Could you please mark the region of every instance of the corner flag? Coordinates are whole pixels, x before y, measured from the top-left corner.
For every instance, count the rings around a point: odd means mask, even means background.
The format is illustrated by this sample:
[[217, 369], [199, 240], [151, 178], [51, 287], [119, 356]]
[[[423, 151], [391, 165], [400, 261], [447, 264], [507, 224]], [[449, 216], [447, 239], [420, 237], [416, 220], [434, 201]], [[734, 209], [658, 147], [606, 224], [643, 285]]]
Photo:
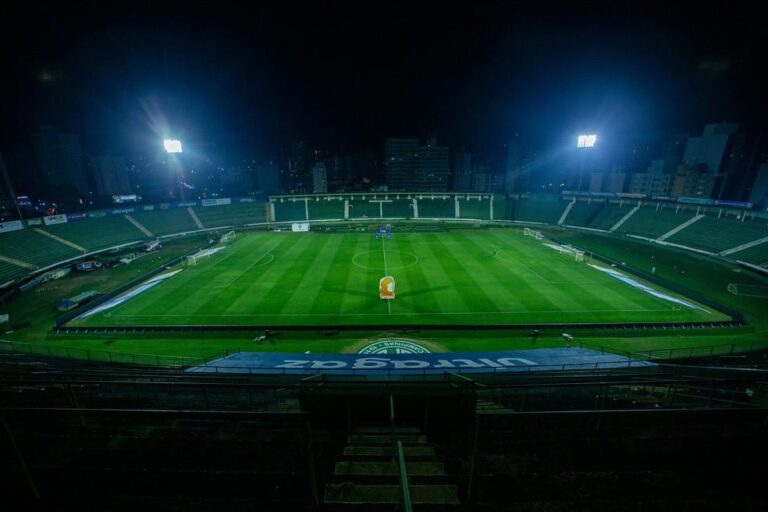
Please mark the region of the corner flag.
[[381, 278], [379, 284], [379, 289], [380, 299], [387, 300], [391, 300], [395, 299], [395, 282], [394, 277], [390, 276], [386, 276]]

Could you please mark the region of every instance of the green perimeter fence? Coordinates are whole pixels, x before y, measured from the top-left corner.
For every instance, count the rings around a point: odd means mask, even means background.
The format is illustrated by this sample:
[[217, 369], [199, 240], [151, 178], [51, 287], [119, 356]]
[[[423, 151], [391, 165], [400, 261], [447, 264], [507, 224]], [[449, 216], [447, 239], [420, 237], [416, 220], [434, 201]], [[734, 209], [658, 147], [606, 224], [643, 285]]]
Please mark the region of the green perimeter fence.
[[595, 345], [588, 343], [578, 343], [579, 347], [612, 354], [623, 355], [634, 360], [650, 361], [684, 359], [691, 359], [703, 357], [743, 354], [758, 351], [768, 350], [768, 339], [743, 343], [735, 343], [699, 346], [679, 347], [634, 351], [622, 350], [618, 348]]
[[[61, 358], [113, 363], [150, 366], [175, 367], [180, 368], [204, 364], [206, 359], [194, 357], [125, 353], [99, 350], [86, 349], [56, 345], [39, 344], [0, 340], [0, 350], [13, 353], [33, 355], [57, 358]], [[228, 351], [224, 351], [223, 356], [229, 355]]]

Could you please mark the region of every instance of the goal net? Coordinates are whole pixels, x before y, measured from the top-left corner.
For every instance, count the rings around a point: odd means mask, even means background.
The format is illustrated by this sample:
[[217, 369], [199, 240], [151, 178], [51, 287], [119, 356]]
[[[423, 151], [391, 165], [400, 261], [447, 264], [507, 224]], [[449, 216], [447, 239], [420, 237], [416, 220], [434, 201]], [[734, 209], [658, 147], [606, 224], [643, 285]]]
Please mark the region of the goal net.
[[571, 245], [567, 244], [560, 244], [559, 247], [559, 253], [574, 257], [575, 261], [582, 262], [586, 260], [586, 252], [576, 248]]
[[229, 241], [230, 240], [235, 237], [235, 231], [233, 230], [221, 236], [220, 241], [220, 243], [224, 243]]
[[739, 284], [735, 283], [730, 283], [727, 287], [727, 291], [737, 296], [756, 297], [768, 297], [768, 286]]
[[184, 256], [183, 264], [186, 266], [193, 266], [197, 264], [199, 256], [195, 255]]
[[538, 240], [542, 240], [544, 238], [543, 234], [539, 231], [536, 231], [529, 228], [524, 228], [524, 235], [533, 237]]

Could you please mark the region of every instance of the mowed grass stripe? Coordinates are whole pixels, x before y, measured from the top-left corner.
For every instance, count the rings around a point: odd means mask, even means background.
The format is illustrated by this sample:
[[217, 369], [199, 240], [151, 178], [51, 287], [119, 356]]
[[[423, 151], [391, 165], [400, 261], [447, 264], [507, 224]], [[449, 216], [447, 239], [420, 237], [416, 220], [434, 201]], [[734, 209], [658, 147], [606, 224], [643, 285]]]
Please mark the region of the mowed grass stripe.
[[[621, 283], [615, 281], [583, 263], [576, 262], [573, 256], [561, 254], [530, 237], [521, 236], [513, 231], [505, 246], [516, 255], [516, 259], [529, 266], [538, 264], [540, 274], [546, 276], [549, 282], [541, 286], [551, 298], [559, 304], [561, 309], [568, 310], [583, 308], [629, 310], [648, 307], [655, 301]], [[505, 242], [501, 233], [494, 232], [490, 235], [501, 244]], [[587, 286], [580, 284], [591, 280], [593, 284]], [[668, 302], [663, 306], [671, 307]], [[570, 283], [565, 285], [560, 283]]]
[[337, 289], [342, 293], [341, 310], [346, 313], [388, 313], [386, 305], [382, 304], [378, 297], [378, 281], [383, 275], [383, 260], [381, 256], [380, 241], [375, 240], [373, 233], [349, 235], [354, 241], [346, 283], [347, 289], [343, 289], [341, 283], [334, 285], [332, 289]]
[[[238, 264], [244, 254], [259, 247], [262, 239], [255, 237], [242, 240], [240, 244], [235, 244], [211, 256], [201, 259], [196, 266], [183, 267], [181, 272], [147, 292], [111, 310], [111, 313], [118, 313], [124, 315], [134, 314], [138, 315], [162, 312], [172, 314], [176, 312], [193, 312], [193, 302], [201, 297], [200, 289], [210, 285], [223, 273], [227, 273], [228, 269], [242, 270]], [[234, 266], [219, 265], [224, 259], [236, 262]]]
[[[484, 273], [482, 265], [477, 265], [470, 261], [463, 262], [456, 258], [453, 250], [458, 244], [454, 243], [450, 249], [443, 241], [443, 237], [436, 234], [426, 234], [432, 254], [440, 269], [440, 281], [454, 284], [454, 288], [458, 293], [458, 297], [465, 307], [455, 309], [449, 307], [444, 310], [449, 311], [475, 310], [492, 312], [499, 311], [497, 304], [488, 296], [484, 288], [473, 276]], [[430, 274], [433, 268], [429, 268]]]
[[[299, 241], [297, 237], [275, 235], [270, 242], [266, 242], [260, 245], [260, 249], [255, 249], [241, 255], [239, 263], [242, 272], [233, 276], [228, 273], [227, 277], [231, 285], [213, 294], [205, 294], [202, 301], [196, 305], [195, 314], [206, 315], [235, 312], [250, 312], [256, 298], [269, 292], [272, 287], [264, 281], [264, 276], [280, 266], [281, 256], [290, 251]], [[265, 260], [265, 254], [271, 253], [271, 258]], [[217, 282], [222, 277], [216, 277]]]
[[[321, 284], [333, 270], [333, 264], [342, 244], [343, 236], [330, 236], [314, 234], [303, 235], [314, 238], [312, 249], [316, 254], [311, 264], [305, 268], [303, 278], [298, 282], [289, 298], [283, 304], [280, 312], [293, 313], [310, 313], [319, 300], [326, 300], [321, 295], [323, 290]], [[330, 312], [327, 309], [321, 312]]]
[[[318, 256], [318, 244], [322, 245], [328, 242], [326, 234], [322, 236], [306, 234], [283, 234], [287, 238], [295, 242], [283, 252], [275, 253], [276, 259], [265, 271], [261, 277], [262, 282], [254, 282], [249, 289], [250, 300], [245, 296], [235, 304], [236, 310], [245, 313], [268, 313], [273, 314], [277, 317], [304, 277], [304, 274]], [[261, 283], [265, 287], [259, 291]]]
[[[576, 299], [589, 295], [596, 309], [613, 307], [617, 312], [643, 309], [652, 310], [669, 310], [668, 314], [660, 314], [667, 321], [683, 321], [700, 318], [707, 313], [684, 307], [677, 309], [668, 301], [649, 295], [594, 269], [587, 264], [575, 262], [573, 256], [562, 254], [529, 237], [522, 237], [528, 246], [537, 246], [542, 252], [541, 265], [552, 269], [553, 281], [552, 285]], [[620, 320], [615, 313], [607, 313], [608, 317]], [[674, 296], [675, 294], [665, 289], [664, 292]], [[502, 233], [493, 233], [498, 237]], [[583, 304], [578, 300], [575, 304]]]
[[456, 233], [457, 238], [463, 241], [467, 254], [476, 260], [494, 280], [496, 284], [501, 286], [506, 292], [502, 298], [501, 310], [506, 311], [510, 310], [545, 309], [555, 310], [560, 308], [559, 304], [549, 299], [540, 279], [536, 276], [527, 272], [519, 272], [519, 266], [512, 265], [494, 256], [489, 250], [488, 238], [479, 233]]
[[352, 255], [355, 245], [350, 235], [342, 234], [333, 254], [329, 267], [324, 277], [318, 275], [318, 290], [315, 299], [308, 312], [315, 314], [321, 313], [338, 314], [342, 313], [342, 300], [346, 292], [348, 279], [352, 271]]
[[[673, 310], [670, 303], [649, 296], [514, 231], [465, 230], [440, 233], [394, 233], [392, 241], [378, 241], [371, 232], [330, 234], [256, 233], [241, 235], [234, 244], [137, 297], [112, 310], [75, 323], [83, 325], [220, 324], [329, 324], [438, 323], [442, 324], [575, 322], [677, 321], [692, 319], [713, 319], [708, 313], [684, 308]], [[377, 282], [384, 274], [382, 246], [386, 248], [390, 272], [397, 280], [397, 299], [391, 304], [393, 313], [389, 316], [386, 302], [378, 299]], [[509, 257], [509, 263], [492, 256], [494, 246]], [[410, 252], [420, 257], [418, 264], [411, 266]], [[260, 260], [270, 249], [275, 257]]]
[[[399, 253], [401, 269], [392, 270], [396, 281], [396, 299], [393, 304], [393, 312], [434, 313], [440, 311], [440, 302], [436, 295], [449, 287], [446, 283], [433, 283], [427, 275], [419, 253], [424, 244], [423, 235], [405, 233], [403, 234], [395, 234], [396, 246]], [[411, 266], [410, 255], [414, 256], [419, 261]], [[418, 244], [419, 249], [416, 248], [414, 242]]]

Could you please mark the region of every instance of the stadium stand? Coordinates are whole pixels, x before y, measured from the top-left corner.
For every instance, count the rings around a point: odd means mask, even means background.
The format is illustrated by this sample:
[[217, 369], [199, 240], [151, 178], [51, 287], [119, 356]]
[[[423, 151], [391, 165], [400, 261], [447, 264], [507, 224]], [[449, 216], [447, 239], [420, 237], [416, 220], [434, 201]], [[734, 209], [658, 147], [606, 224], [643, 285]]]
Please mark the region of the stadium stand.
[[413, 201], [405, 198], [400, 199], [393, 199], [392, 202], [387, 203], [383, 203], [383, 213], [386, 218], [413, 218]]
[[29, 272], [29, 269], [5, 262], [0, 260], [0, 285], [4, 284], [24, 276]]
[[275, 218], [275, 222], [303, 221], [307, 220], [306, 215], [306, 204], [303, 199], [299, 200], [283, 199], [282, 198], [271, 202], [274, 206]]
[[657, 204], [643, 205], [638, 211], [637, 211], [623, 224], [617, 230], [617, 232], [626, 233], [654, 239], [668, 232], [674, 228], [691, 219], [695, 215], [695, 210], [681, 209], [677, 212], [674, 206], [661, 207], [657, 210]]
[[309, 220], [344, 219], [344, 198], [339, 199], [334, 197], [330, 200], [323, 198], [311, 198], [308, 203], [309, 209]]
[[114, 215], [100, 218], [54, 225], [50, 226], [44, 226], [42, 229], [52, 234], [79, 245], [90, 251], [94, 251], [132, 242], [142, 241], [148, 237], [122, 215]]
[[633, 208], [637, 205], [637, 201], [628, 201], [616, 202], [610, 201], [601, 208], [587, 226], [594, 229], [608, 230], [611, 228], [629, 212]]
[[259, 201], [254, 203], [242, 203], [204, 207], [194, 207], [193, 209], [202, 223], [206, 228], [210, 228], [228, 226], [239, 227], [247, 224], [260, 223], [265, 222], [265, 210], [263, 201]]
[[[459, 196], [459, 217], [465, 219], [475, 219], [490, 220], [490, 210], [489, 199], [480, 199], [477, 197], [471, 197], [468, 199], [465, 197]], [[501, 207], [499, 218], [503, 218], [504, 210], [504, 204], [500, 201], [498, 202], [494, 202], [494, 217], [497, 216], [496, 208], [497, 206]]]
[[568, 203], [560, 200], [559, 196], [541, 196], [532, 195], [529, 197], [522, 197], [515, 202], [513, 215], [511, 220], [556, 224], [562, 214]]
[[747, 220], [743, 221], [724, 217], [719, 219], [712, 215], [707, 215], [696, 222], [676, 233], [666, 240], [669, 242], [717, 253], [768, 236], [768, 226], [763, 220]]
[[379, 203], [372, 203], [366, 198], [356, 199], [352, 198], [348, 200], [349, 204], [349, 218], [380, 218], [380, 210]]
[[761, 510], [768, 440], [765, 435], [765, 372], [674, 365], [642, 370], [541, 372], [534, 379], [528, 374], [493, 375], [481, 382], [469, 378], [440, 381], [403, 380], [370, 382], [328, 378], [293, 380], [273, 376], [203, 375], [173, 369], [74, 361], [0, 351], [0, 394], [4, 434], [0, 439], [0, 490], [8, 500], [30, 499], [34, 495], [62, 510], [87, 503], [100, 509], [220, 510], [224, 505], [237, 510], [393, 510], [403, 498], [403, 485], [417, 510], [647, 510], [679, 510], [681, 503], [699, 510]]
[[419, 218], [455, 218], [455, 206], [453, 197], [447, 198], [443, 198], [443, 196], [417, 196]]
[[179, 208], [166, 210], [160, 209], [140, 212], [131, 214], [133, 218], [141, 224], [156, 236], [161, 236], [190, 231], [194, 231], [199, 229], [185, 208]]
[[582, 227], [587, 226], [597, 213], [604, 205], [604, 201], [593, 201], [577, 200], [564, 220], [563, 224], [569, 226], [578, 226]]
[[730, 254], [728, 257], [739, 260], [766, 268], [768, 268], [768, 242], [759, 244], [735, 253]]
[[37, 232], [33, 229], [26, 229], [0, 235], [0, 255], [19, 260], [40, 268], [55, 264], [56, 262], [76, 257], [82, 253], [69, 246], [56, 241]]

